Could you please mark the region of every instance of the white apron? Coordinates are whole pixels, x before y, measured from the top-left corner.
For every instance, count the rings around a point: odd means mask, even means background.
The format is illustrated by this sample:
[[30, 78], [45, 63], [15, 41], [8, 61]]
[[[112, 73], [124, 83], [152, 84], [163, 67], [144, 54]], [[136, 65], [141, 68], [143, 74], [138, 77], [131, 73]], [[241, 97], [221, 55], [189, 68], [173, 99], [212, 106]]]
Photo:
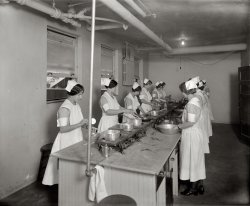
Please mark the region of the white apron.
[[201, 90], [197, 90], [196, 94], [195, 94], [200, 101], [202, 105], [201, 112], [200, 122], [199, 123], [202, 129], [203, 135], [203, 142], [204, 152], [208, 154], [209, 152], [210, 154], [209, 143], [209, 138], [208, 123], [207, 119], [209, 118], [208, 113], [206, 107], [207, 107], [207, 103], [204, 95]]
[[205, 108], [205, 113], [207, 114], [206, 118], [206, 122], [208, 134], [209, 137], [212, 136], [213, 131], [212, 133], [211, 115], [211, 110], [209, 101], [208, 97], [204, 91], [203, 94], [206, 100], [206, 104], [204, 110]]
[[[118, 122], [118, 115], [107, 115], [103, 107], [103, 105], [100, 105], [102, 110], [102, 116], [99, 123], [98, 127], [98, 131], [99, 133], [107, 130], [111, 127], [117, 124]], [[101, 98], [100, 103], [103, 97], [104, 98], [107, 100], [108, 104], [108, 109], [112, 109], [116, 110], [120, 109], [120, 106], [115, 97], [111, 97], [108, 92], [104, 92], [104, 93]]]
[[[130, 92], [124, 99], [125, 107], [125, 108], [130, 109], [132, 109], [136, 114], [136, 111], [140, 105], [139, 101], [138, 100], [137, 96], [134, 96], [134, 98]], [[135, 117], [131, 114], [126, 114], [124, 115], [123, 116], [123, 122], [128, 122], [131, 120], [129, 119], [134, 119]], [[129, 105], [128, 102], [132, 102], [132, 105]], [[126, 118], [126, 116], [128, 117], [130, 118]]]
[[[82, 132], [81, 127], [79, 127], [69, 132], [63, 133], [59, 132], [53, 144], [52, 151], [51, 149], [51, 154], [52, 154], [62, 149], [74, 144], [83, 140], [83, 136]], [[58, 158], [55, 157], [50, 155], [43, 179], [42, 184], [47, 185], [51, 185], [58, 184]], [[69, 120], [69, 124], [72, 125], [76, 124], [83, 120], [83, 117], [80, 106], [78, 104], [74, 105], [67, 99], [66, 99], [62, 105], [61, 104], [60, 108], [67, 108], [70, 112]], [[59, 123], [57, 119], [57, 126], [59, 126]]]
[[155, 88], [153, 91], [152, 96], [154, 98], [158, 100], [163, 99], [163, 97], [162, 93]]
[[[147, 89], [143, 87], [140, 95], [140, 99], [143, 99], [149, 102], [151, 102], [152, 98], [151, 94], [149, 93]], [[151, 105], [145, 104], [143, 102], [141, 106], [144, 111], [145, 112], [147, 113], [148, 112], [152, 110], [152, 109]]]
[[[195, 182], [206, 178], [205, 167], [205, 163], [203, 147], [203, 139], [202, 134], [203, 136], [202, 129], [199, 124], [200, 118], [198, 112], [197, 111], [194, 118], [198, 119], [196, 123], [191, 127], [182, 130], [181, 142], [180, 147], [180, 179], [183, 180], [190, 180], [191, 182]], [[186, 122], [188, 118], [188, 115], [190, 115], [190, 111], [188, 111], [188, 108], [196, 106], [200, 108], [201, 108], [201, 103], [200, 103], [198, 98], [194, 97], [189, 101], [184, 110], [182, 118], [183, 122]]]

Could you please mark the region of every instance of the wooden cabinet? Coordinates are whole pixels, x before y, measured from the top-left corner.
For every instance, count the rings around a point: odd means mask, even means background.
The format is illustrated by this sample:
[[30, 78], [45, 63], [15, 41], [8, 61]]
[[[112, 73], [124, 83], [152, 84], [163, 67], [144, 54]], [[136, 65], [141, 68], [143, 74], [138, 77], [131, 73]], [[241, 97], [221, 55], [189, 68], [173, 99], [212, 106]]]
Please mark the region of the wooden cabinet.
[[240, 126], [240, 131], [241, 135], [246, 137], [250, 138], [250, 66], [244, 66], [246, 67], [242, 67], [238, 68], [238, 72], [239, 88], [239, 108]]

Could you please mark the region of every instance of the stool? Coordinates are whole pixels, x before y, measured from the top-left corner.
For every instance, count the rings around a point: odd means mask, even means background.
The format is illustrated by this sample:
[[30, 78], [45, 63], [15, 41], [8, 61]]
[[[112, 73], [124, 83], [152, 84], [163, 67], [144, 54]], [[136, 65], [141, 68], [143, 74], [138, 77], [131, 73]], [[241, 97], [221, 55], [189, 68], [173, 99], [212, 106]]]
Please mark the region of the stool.
[[49, 143], [51, 144], [47, 144], [41, 147], [40, 152], [41, 150], [41, 157], [39, 169], [38, 176], [37, 180], [40, 181], [42, 181], [46, 168], [48, 161], [51, 151], [53, 144], [54, 143]]
[[95, 206], [135, 206], [137, 205], [135, 201], [135, 200], [128, 196], [122, 195], [120, 195], [116, 194], [118, 195], [112, 195], [105, 198]]

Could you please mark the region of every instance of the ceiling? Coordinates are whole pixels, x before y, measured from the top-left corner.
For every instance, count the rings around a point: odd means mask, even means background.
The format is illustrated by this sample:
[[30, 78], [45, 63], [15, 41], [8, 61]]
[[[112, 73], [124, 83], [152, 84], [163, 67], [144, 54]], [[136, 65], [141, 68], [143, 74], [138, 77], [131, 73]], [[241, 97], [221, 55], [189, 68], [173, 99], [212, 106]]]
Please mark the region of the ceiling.
[[[172, 48], [181, 48], [180, 40], [185, 40], [185, 47], [208, 46], [245, 43], [248, 33], [250, 13], [250, 1], [246, 0], [134, 0], [134, 2], [141, 6], [140, 1], [146, 6], [142, 7], [148, 16], [143, 17], [122, 0], [118, 1], [125, 7], [137, 18], [142, 22]], [[138, 47], [159, 47], [157, 44], [139, 30], [128, 23], [128, 29], [119, 28], [97, 31], [115, 35], [119, 38], [137, 46]], [[91, 0], [54, 0], [55, 6], [65, 12], [67, 12], [70, 6], [78, 12], [83, 9], [91, 6]], [[127, 23], [124, 19], [97, 0], [96, 17], [105, 17]], [[52, 4], [53, 0], [45, 0], [47, 3]], [[91, 15], [91, 10], [85, 14], [86, 15]], [[102, 23], [100, 22], [96, 21], [97, 26]]]

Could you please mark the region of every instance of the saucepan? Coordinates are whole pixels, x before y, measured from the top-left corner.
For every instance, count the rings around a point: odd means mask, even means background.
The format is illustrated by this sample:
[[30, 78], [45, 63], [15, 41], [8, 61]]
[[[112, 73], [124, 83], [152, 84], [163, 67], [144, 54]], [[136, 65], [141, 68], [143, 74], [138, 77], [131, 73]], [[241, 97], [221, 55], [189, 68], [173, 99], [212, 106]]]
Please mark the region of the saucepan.
[[114, 141], [120, 137], [120, 131], [118, 130], [107, 130], [105, 131], [100, 134], [100, 138], [104, 138], [106, 140], [110, 141]]
[[156, 128], [157, 129], [162, 133], [170, 135], [175, 134], [177, 134], [179, 131], [178, 127], [174, 124], [168, 123], [163, 123], [155, 126]]
[[141, 126], [142, 122], [142, 119], [140, 118], [135, 118], [134, 120], [133, 118], [133, 123], [135, 127], [137, 127]]
[[130, 123], [123, 123], [122, 125], [121, 123], [121, 128], [125, 131], [132, 131], [134, 127], [134, 125]]

